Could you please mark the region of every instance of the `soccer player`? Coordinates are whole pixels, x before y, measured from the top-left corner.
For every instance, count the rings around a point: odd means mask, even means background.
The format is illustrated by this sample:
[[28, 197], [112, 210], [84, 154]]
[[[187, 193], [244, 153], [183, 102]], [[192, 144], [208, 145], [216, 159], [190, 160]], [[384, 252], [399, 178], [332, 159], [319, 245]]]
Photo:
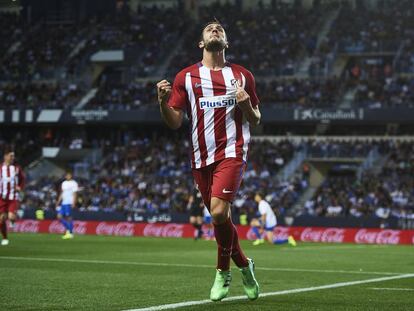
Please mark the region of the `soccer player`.
[[272, 244], [283, 244], [288, 243], [293, 246], [296, 246], [296, 242], [293, 236], [289, 236], [288, 239], [275, 240], [273, 237], [273, 231], [277, 224], [277, 219], [275, 214], [270, 205], [264, 198], [264, 194], [261, 192], [257, 192], [254, 199], [258, 205], [258, 214], [260, 217], [259, 219], [255, 218], [252, 219], [250, 225], [257, 238], [253, 243], [253, 245], [259, 245], [264, 243], [264, 238], [261, 237], [264, 231], [268, 242]]
[[195, 187], [192, 194], [189, 198], [188, 204], [190, 211], [190, 222], [196, 230], [195, 239], [196, 240], [201, 238], [203, 234], [202, 228], [203, 220], [203, 211], [204, 205], [202, 201], [201, 195], [197, 188], [198, 187]]
[[73, 231], [72, 208], [76, 207], [77, 197], [78, 185], [76, 181], [72, 179], [72, 173], [68, 171], [66, 174], [65, 179], [61, 185], [61, 192], [58, 199], [56, 207], [57, 212], [58, 212], [57, 216], [62, 225], [66, 228], [65, 233], [62, 237], [62, 239], [70, 239], [74, 238]]
[[181, 126], [185, 111], [190, 120], [190, 136], [192, 173], [203, 199], [213, 218], [214, 232], [218, 248], [216, 277], [210, 292], [210, 300], [219, 301], [227, 296], [231, 281], [230, 262], [231, 258], [240, 269], [245, 292], [250, 300], [258, 299], [259, 286], [255, 278], [253, 260], [245, 256], [239, 244], [237, 231], [231, 219], [231, 206], [240, 185], [245, 168], [250, 137], [250, 127], [259, 124], [261, 116], [258, 106], [259, 100], [256, 94], [254, 77], [249, 71], [241, 66], [225, 61], [225, 50], [228, 46], [226, 32], [218, 20], [206, 24], [202, 31], [198, 46], [204, 53], [201, 61], [182, 70], [176, 75], [173, 86], [165, 79], [157, 83], [158, 100], [162, 118], [170, 128], [177, 129]]
[[214, 238], [214, 228], [211, 215], [206, 206], [204, 206], [203, 212], [204, 216], [203, 221], [206, 227], [207, 227], [206, 236], [205, 240], [213, 240]]
[[10, 221], [12, 227], [16, 217], [16, 212], [18, 208], [19, 193], [24, 187], [24, 182], [25, 180], [23, 171], [15, 162], [15, 154], [13, 150], [8, 148], [4, 151], [3, 162], [0, 167], [0, 226], [2, 237], [1, 245], [5, 246], [9, 244], [7, 232], [7, 217]]

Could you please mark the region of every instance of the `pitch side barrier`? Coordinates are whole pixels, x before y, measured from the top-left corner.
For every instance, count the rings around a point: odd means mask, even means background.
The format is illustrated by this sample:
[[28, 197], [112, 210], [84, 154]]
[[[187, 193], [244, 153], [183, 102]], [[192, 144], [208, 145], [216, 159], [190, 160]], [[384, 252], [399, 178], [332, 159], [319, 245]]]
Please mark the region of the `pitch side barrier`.
[[[0, 124], [23, 124], [27, 125], [32, 124], [66, 125], [87, 124], [117, 124], [121, 123], [128, 124], [157, 124], [162, 122], [158, 108], [154, 105], [148, 105], [136, 110], [79, 109], [0, 109]], [[317, 124], [322, 123], [358, 125], [396, 123], [407, 124], [411, 124], [414, 117], [414, 109], [410, 108], [385, 108], [375, 109], [353, 108], [314, 108], [302, 109], [282, 108], [266, 104], [261, 105], [262, 118], [261, 123], [266, 124], [278, 124], [285, 123], [302, 125], [305, 124]]]
[[324, 142], [322, 143], [331, 142], [347, 142], [351, 143], [364, 142], [370, 143], [371, 142], [385, 141], [402, 142], [414, 142], [414, 136], [410, 135], [390, 136], [380, 135], [372, 136], [374, 135], [342, 136], [335, 136], [313, 135], [262, 135], [258, 136], [253, 136], [250, 138], [254, 141], [269, 141], [275, 143], [287, 140], [298, 144], [302, 143], [313, 142]]
[[[303, 242], [344, 243], [368, 244], [407, 245], [414, 245], [414, 230], [371, 229], [367, 228], [354, 228], [290, 227], [285, 227], [279, 226], [274, 229], [274, 234], [276, 239], [287, 239], [290, 234], [298, 241]], [[89, 221], [74, 221], [74, 235], [81, 235], [124, 236], [164, 237], [179, 238], [194, 238], [194, 228], [188, 224], [166, 223], [141, 223], [119, 222]], [[64, 234], [64, 227], [56, 220], [18, 220], [11, 231], [23, 233], [41, 233]], [[239, 239], [250, 240], [256, 239], [254, 234], [249, 226], [242, 226], [238, 225]]]

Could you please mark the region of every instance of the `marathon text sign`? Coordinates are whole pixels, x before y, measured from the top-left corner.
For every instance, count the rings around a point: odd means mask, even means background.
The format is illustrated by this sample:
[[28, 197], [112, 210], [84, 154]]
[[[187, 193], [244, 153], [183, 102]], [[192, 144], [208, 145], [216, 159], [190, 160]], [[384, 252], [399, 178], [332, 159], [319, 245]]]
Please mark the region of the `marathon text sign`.
[[[298, 241], [302, 242], [337, 243], [376, 244], [383, 244], [390, 245], [405, 244], [414, 245], [414, 230], [367, 229], [363, 228], [359, 229], [353, 228], [291, 227], [276, 227], [274, 230], [274, 237], [280, 240], [287, 239], [290, 234]], [[188, 224], [164, 223], [143, 223], [121, 222], [83, 221], [74, 221], [74, 231], [75, 235], [86, 235], [135, 236], [167, 237], [180, 238], [194, 238], [194, 228]], [[27, 219], [17, 221], [14, 228], [9, 230], [16, 232], [29, 233], [47, 233], [64, 234], [64, 229], [58, 220], [46, 220], [40, 221]], [[256, 238], [250, 227], [246, 226], [237, 226], [240, 238], [251, 240]]]
[[92, 121], [100, 121], [107, 120], [109, 115], [109, 111], [107, 110], [72, 110], [71, 113], [71, 117], [73, 117], [77, 122]]
[[294, 109], [294, 120], [303, 121], [330, 121], [343, 120], [347, 121], [364, 120], [364, 109]]

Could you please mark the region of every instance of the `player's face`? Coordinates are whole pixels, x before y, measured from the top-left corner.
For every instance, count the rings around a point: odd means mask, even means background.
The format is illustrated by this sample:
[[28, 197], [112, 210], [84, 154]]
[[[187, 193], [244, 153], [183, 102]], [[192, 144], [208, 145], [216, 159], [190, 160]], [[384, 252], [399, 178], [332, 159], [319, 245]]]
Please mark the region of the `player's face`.
[[219, 52], [223, 50], [228, 47], [227, 37], [224, 28], [220, 24], [214, 23], [204, 28], [203, 33], [203, 40], [199, 44], [200, 48], [204, 48], [210, 52]]
[[10, 152], [4, 155], [4, 161], [8, 163], [13, 163], [15, 159], [15, 155], [14, 152]]
[[72, 178], [72, 174], [71, 173], [67, 173], [66, 176], [66, 180], [71, 180]]

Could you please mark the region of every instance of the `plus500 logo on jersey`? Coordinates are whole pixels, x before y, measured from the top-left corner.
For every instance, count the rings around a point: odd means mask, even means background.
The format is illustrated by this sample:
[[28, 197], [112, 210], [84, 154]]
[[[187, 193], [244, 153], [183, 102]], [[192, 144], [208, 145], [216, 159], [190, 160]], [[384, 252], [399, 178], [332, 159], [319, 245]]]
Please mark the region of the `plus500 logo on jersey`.
[[200, 97], [199, 101], [200, 109], [211, 109], [227, 107], [234, 106], [236, 103], [236, 98], [230, 95], [226, 95], [224, 96]]

